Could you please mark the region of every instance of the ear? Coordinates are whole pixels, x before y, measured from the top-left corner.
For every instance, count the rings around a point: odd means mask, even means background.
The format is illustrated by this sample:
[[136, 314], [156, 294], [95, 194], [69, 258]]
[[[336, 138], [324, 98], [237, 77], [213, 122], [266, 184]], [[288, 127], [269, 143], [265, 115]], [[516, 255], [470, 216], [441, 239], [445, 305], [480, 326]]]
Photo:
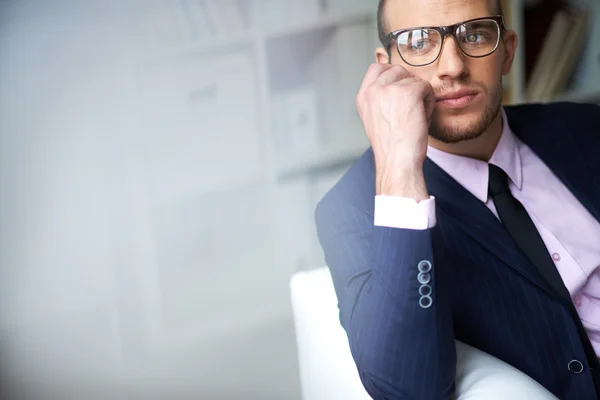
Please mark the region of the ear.
[[388, 53], [383, 47], [376, 48], [375, 55], [377, 63], [384, 64], [388, 64], [391, 62]]
[[506, 30], [503, 35], [504, 51], [504, 56], [502, 68], [502, 74], [506, 75], [510, 72], [516, 53], [518, 42], [518, 37], [515, 31], [511, 30]]

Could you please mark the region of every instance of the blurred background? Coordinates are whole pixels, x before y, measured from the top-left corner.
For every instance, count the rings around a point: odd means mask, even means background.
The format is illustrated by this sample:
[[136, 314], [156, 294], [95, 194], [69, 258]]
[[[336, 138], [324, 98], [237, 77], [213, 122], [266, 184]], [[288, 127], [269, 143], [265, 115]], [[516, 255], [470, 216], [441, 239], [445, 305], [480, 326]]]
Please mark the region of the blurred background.
[[[0, 0], [0, 398], [52, 398], [87, 399], [105, 398], [302, 399], [295, 324], [288, 282], [296, 272], [325, 265], [312, 222], [315, 204], [367, 147], [354, 99], [367, 66], [375, 59], [377, 0]], [[564, 100], [600, 102], [600, 1], [505, 0], [504, 9], [508, 26], [521, 34], [521, 45], [513, 71], [505, 80], [505, 103]]]

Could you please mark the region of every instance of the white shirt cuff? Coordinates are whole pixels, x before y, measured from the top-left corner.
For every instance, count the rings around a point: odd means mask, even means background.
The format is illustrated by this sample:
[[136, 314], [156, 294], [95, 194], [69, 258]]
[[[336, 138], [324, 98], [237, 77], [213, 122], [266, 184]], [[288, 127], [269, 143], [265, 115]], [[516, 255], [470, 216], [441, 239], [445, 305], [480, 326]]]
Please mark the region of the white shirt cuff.
[[435, 199], [432, 195], [428, 199], [418, 202], [411, 198], [393, 196], [375, 195], [374, 226], [381, 226], [404, 229], [423, 230], [431, 228], [436, 225], [435, 203]]

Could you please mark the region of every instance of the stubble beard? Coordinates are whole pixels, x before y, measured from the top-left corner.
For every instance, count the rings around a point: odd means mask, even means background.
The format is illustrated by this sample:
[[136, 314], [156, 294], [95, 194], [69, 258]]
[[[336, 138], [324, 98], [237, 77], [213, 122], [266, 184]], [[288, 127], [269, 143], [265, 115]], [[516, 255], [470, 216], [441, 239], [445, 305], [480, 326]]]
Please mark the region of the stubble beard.
[[482, 135], [491, 124], [499, 112], [502, 105], [503, 89], [501, 80], [498, 84], [491, 92], [490, 101], [486, 104], [481, 117], [476, 121], [465, 127], [458, 127], [454, 126], [448, 127], [443, 127], [433, 119], [429, 129], [429, 135], [439, 141], [447, 144], [451, 144], [474, 139]]

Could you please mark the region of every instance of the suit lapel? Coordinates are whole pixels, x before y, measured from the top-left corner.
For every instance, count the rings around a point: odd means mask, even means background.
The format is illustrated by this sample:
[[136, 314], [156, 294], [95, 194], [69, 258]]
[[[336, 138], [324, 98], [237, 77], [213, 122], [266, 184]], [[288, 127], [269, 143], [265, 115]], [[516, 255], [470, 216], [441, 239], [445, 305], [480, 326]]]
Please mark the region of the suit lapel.
[[517, 246], [502, 224], [484, 204], [432, 161], [427, 158], [424, 164], [424, 171], [429, 193], [436, 198], [436, 205], [450, 218], [455, 225], [485, 248], [493, 255], [537, 286], [549, 293], [556, 296], [557, 295]]

